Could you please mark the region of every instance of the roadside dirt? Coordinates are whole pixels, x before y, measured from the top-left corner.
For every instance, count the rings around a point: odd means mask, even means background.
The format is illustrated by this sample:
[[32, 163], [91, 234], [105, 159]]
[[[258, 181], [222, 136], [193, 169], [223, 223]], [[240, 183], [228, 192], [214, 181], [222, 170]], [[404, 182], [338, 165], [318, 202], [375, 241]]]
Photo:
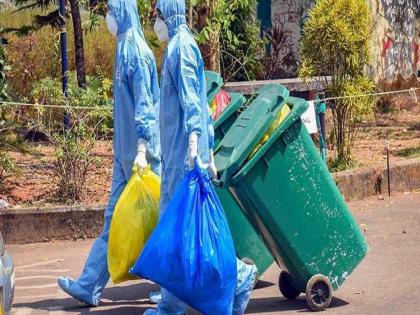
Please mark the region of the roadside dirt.
[[[56, 204], [55, 192], [56, 188], [55, 179], [50, 167], [54, 157], [53, 147], [42, 144], [33, 146], [33, 151], [39, 153], [40, 157], [36, 157], [29, 155], [13, 154], [13, 157], [19, 170], [18, 173], [6, 179], [4, 187], [0, 189], [0, 198], [6, 199], [12, 207], [45, 206]], [[112, 162], [113, 158], [111, 141], [98, 141], [93, 150], [93, 155], [97, 161], [93, 167], [89, 171], [87, 181], [81, 202], [82, 204], [97, 205], [106, 204], [111, 185], [112, 171]]]
[[[363, 123], [358, 129], [358, 136], [355, 144], [354, 153], [357, 163], [357, 167], [373, 166], [379, 168], [386, 168], [386, 147], [388, 140], [391, 152], [391, 163], [420, 156], [420, 108], [409, 111], [401, 111], [386, 115], [378, 115], [373, 120]], [[39, 157], [19, 154], [12, 154], [20, 172], [6, 179], [4, 187], [0, 188], [0, 199], [7, 200], [11, 207], [17, 208], [26, 207], [46, 206], [56, 204], [54, 196], [56, 185], [51, 169], [51, 163], [54, 157], [53, 147], [41, 144], [37, 144], [32, 146], [35, 151], [39, 153]], [[112, 174], [112, 141], [100, 141], [94, 146], [93, 153], [98, 162], [90, 170], [81, 204], [98, 205], [106, 204], [110, 189]], [[328, 156], [333, 156], [334, 152], [330, 151]]]
[[390, 154], [390, 161], [393, 163], [406, 159], [420, 157], [420, 107], [415, 111], [403, 111], [386, 115], [378, 115], [371, 121], [363, 123], [358, 129], [358, 133], [354, 148], [354, 155], [357, 162], [357, 167], [366, 167], [371, 166], [375, 167], [386, 166], [386, 148], [389, 143]]

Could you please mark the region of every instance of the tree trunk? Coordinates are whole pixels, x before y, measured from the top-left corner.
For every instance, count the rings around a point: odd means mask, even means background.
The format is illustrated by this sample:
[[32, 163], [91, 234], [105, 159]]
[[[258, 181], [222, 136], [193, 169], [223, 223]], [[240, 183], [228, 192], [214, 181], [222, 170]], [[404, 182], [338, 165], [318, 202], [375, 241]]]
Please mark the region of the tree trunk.
[[79, 7], [78, 0], [69, 0], [70, 4], [73, 26], [74, 31], [75, 53], [75, 60], [78, 86], [84, 88], [86, 87], [85, 58], [84, 57], [83, 34], [80, 12]]
[[192, 1], [190, 0], [189, 3], [188, 15], [189, 19], [190, 20], [188, 22], [191, 30], [193, 27], [193, 13], [194, 7], [193, 9]]
[[[206, 69], [212, 71], [216, 72], [220, 72], [220, 34], [211, 34], [208, 41], [200, 45], [200, 48]], [[198, 31], [200, 31], [207, 26], [207, 19], [209, 18], [211, 19], [212, 12], [212, 8], [205, 5], [202, 5], [198, 10]]]
[[219, 35], [212, 41], [207, 44], [207, 51], [209, 52], [209, 56], [207, 60], [207, 69], [214, 72], [220, 73], [220, 44], [220, 35]]

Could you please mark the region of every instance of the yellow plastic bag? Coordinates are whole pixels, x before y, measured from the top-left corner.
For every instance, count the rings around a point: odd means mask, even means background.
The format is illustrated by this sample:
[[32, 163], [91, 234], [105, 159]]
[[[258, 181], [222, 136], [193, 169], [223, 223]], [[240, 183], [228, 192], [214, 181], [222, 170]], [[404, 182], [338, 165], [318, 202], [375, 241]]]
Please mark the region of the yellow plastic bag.
[[156, 225], [158, 220], [158, 210], [160, 198], [160, 178], [148, 168], [141, 177], [135, 168], [133, 174], [116, 205], [112, 219], [110, 229], [108, 248], [108, 267], [113, 283], [116, 284], [130, 280], [137, 279], [129, 274], [129, 270], [135, 263], [146, 242]]
[[268, 141], [271, 135], [272, 135], [285, 119], [290, 112], [290, 110], [289, 106], [285, 104], [278, 114], [275, 120], [269, 128], [266, 133], [263, 137], [259, 142], [252, 152], [249, 157], [250, 160], [264, 144], [264, 143]]

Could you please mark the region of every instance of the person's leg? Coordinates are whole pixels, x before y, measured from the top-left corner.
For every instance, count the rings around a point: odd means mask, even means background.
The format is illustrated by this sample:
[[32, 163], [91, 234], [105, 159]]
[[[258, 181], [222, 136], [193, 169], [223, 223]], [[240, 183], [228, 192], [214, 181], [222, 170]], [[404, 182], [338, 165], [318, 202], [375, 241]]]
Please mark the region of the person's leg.
[[152, 309], [148, 310], [143, 314], [148, 315], [186, 315], [186, 305], [168, 291], [161, 287], [161, 299], [158, 304], [157, 309]]
[[257, 275], [257, 269], [255, 265], [250, 265], [246, 264], [241, 260], [237, 258], [237, 285], [235, 291], [233, 307], [233, 315], [240, 315], [244, 314], [250, 299], [255, 283]]
[[[151, 170], [156, 174], [159, 175], [161, 174], [161, 162], [156, 160], [157, 159], [150, 159]], [[162, 299], [161, 292], [159, 291], [152, 291], [154, 292], [150, 292], [149, 297], [150, 302], [156, 304], [158, 304]]]
[[61, 289], [73, 297], [89, 305], [94, 306], [98, 305], [103, 291], [110, 277], [108, 270], [107, 257], [108, 245], [109, 229], [115, 206], [119, 198], [125, 187], [127, 182], [119, 162], [115, 161], [114, 166], [112, 188], [108, 206], [105, 211], [104, 224], [102, 233], [94, 243], [92, 247], [80, 277], [76, 282], [68, 278], [61, 278], [57, 281]]
[[158, 160], [154, 159], [150, 159], [148, 162], [150, 163], [151, 169], [154, 173], [160, 176], [161, 176], [161, 162]]
[[144, 315], [186, 315], [186, 306], [183, 302], [178, 299], [168, 291], [161, 287], [161, 298], [158, 303], [157, 309], [149, 309], [144, 312]]

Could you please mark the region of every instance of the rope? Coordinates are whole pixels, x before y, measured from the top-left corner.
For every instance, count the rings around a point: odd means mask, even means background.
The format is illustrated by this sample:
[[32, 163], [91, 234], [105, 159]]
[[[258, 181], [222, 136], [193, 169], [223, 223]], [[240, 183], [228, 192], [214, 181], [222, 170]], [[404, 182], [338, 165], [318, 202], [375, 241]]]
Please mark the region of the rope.
[[[8, 101], [0, 101], [0, 106], [22, 106], [42, 108], [49, 108], [76, 109], [95, 110], [112, 111], [114, 108], [104, 106], [102, 107], [75, 106], [65, 105], [35, 104], [37, 103], [27, 103]], [[324, 102], [334, 100], [346, 99], [351, 98], [356, 98], [376, 96], [389, 95], [396, 94], [409, 93], [414, 99], [417, 103], [417, 98], [416, 91], [420, 90], [420, 88], [409, 88], [411, 89], [392, 91], [382, 92], [353, 95], [330, 97], [319, 100], [316, 101], [320, 102]]]
[[372, 93], [371, 93], [356, 95], [341, 96], [335, 97], [330, 97], [319, 100], [319, 102], [324, 102], [332, 100], [337, 100], [351, 98], [358, 98], [363, 97], [378, 96], [395, 94], [410, 93], [411, 95], [415, 100], [417, 102], [416, 90], [420, 90], [420, 88], [409, 88], [411, 89], [392, 91]]
[[48, 108], [56, 108], [61, 109], [59, 108], [66, 109], [76, 109], [97, 110], [114, 110], [110, 107], [106, 107], [106, 106], [101, 107], [95, 106], [97, 107], [81, 106], [61, 105], [40, 104], [34, 103], [27, 103], [8, 101], [0, 101], [0, 106], [21, 106], [32, 107], [43, 108], [41, 107]]

